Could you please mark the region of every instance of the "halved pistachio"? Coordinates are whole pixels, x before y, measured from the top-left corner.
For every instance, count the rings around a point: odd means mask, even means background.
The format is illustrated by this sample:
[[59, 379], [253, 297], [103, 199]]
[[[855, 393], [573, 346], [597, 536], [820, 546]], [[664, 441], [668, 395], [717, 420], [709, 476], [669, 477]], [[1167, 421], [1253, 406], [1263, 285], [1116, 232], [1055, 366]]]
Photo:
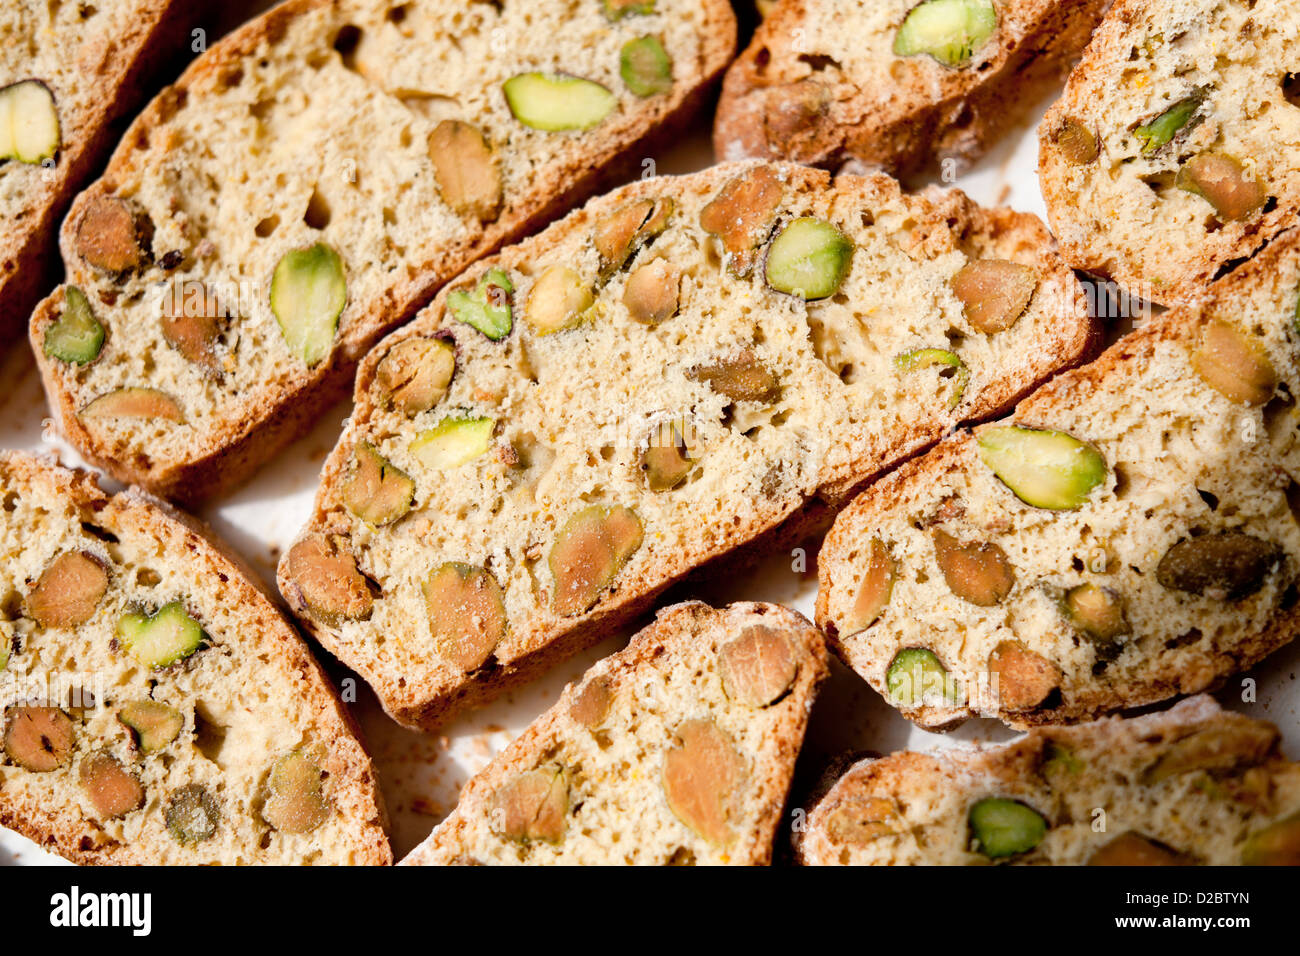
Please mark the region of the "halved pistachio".
[[310, 367], [324, 360], [332, 351], [340, 316], [347, 302], [347, 284], [342, 260], [336, 251], [323, 242], [308, 247], [289, 251], [280, 259], [273, 273], [270, 292], [270, 305], [286, 344], [292, 354], [300, 358]]
[[966, 319], [977, 331], [990, 334], [1003, 331], [1013, 326], [1027, 308], [1038, 285], [1038, 276], [1033, 268], [1019, 263], [1000, 259], [979, 259], [967, 263], [952, 280], [952, 291], [962, 303]]
[[827, 817], [824, 824], [827, 835], [833, 844], [863, 846], [880, 839], [897, 835], [903, 828], [899, 812], [895, 802], [888, 798], [865, 795], [853, 795], [845, 798]]
[[675, 742], [664, 756], [662, 783], [667, 803], [674, 816], [707, 842], [719, 846], [729, 845], [736, 837], [734, 825], [738, 814], [738, 795], [745, 777], [745, 763], [730, 737], [710, 719], [699, 718], [683, 721], [674, 731]]
[[472, 671], [486, 662], [506, 634], [507, 618], [502, 591], [494, 577], [482, 567], [461, 563], [446, 563], [434, 570], [422, 587], [432, 638], [439, 655], [463, 671]]
[[79, 414], [80, 419], [92, 421], [122, 418], [161, 419], [184, 424], [184, 416], [178, 403], [169, 395], [157, 389], [142, 387], [125, 387], [100, 395], [87, 404]]
[[1123, 597], [1111, 589], [1090, 583], [1085, 583], [1072, 588], [1065, 593], [1062, 603], [1063, 614], [1072, 626], [1094, 642], [1108, 644], [1129, 633], [1130, 629], [1125, 617]]
[[801, 217], [793, 220], [780, 231], [768, 248], [765, 267], [766, 283], [775, 290], [809, 300], [816, 300], [830, 297], [838, 291], [849, 270], [854, 250], [854, 243], [830, 222], [813, 217]]
[[118, 710], [118, 720], [133, 731], [140, 750], [146, 754], [157, 752], [172, 742], [180, 733], [184, 725], [184, 717], [179, 711], [163, 703], [147, 699], [127, 702]]
[[1226, 221], [1239, 221], [1249, 218], [1265, 205], [1268, 197], [1265, 187], [1243, 163], [1234, 157], [1222, 153], [1204, 152], [1189, 159], [1180, 169], [1175, 182], [1179, 188], [1204, 198], [1214, 209], [1219, 218]]
[[446, 203], [460, 216], [472, 216], [481, 222], [489, 222], [496, 219], [501, 209], [503, 192], [501, 176], [493, 153], [480, 129], [461, 120], [448, 119], [439, 122], [428, 138], [428, 150], [439, 192]]
[[1283, 560], [1284, 554], [1279, 545], [1239, 531], [1226, 531], [1184, 539], [1169, 548], [1157, 566], [1157, 581], [1166, 588], [1201, 595], [1221, 600], [1234, 601], [1247, 597], [1261, 588], [1268, 573]]
[[618, 20], [628, 15], [649, 14], [654, 12], [656, 0], [601, 0], [604, 12], [607, 18], [611, 20]]
[[978, 852], [991, 859], [999, 859], [1027, 852], [1035, 848], [1047, 834], [1048, 824], [1043, 815], [1020, 801], [1003, 798], [991, 797], [978, 800], [969, 810], [968, 819], [972, 836], [976, 842]]
[[950, 351], [936, 348], [919, 348], [896, 356], [894, 360], [895, 368], [901, 373], [905, 374], [914, 370], [940, 365], [954, 370], [954, 386], [946, 406], [950, 411], [959, 404], [970, 376], [970, 371], [956, 354]]
[[455, 371], [455, 351], [451, 344], [442, 339], [414, 337], [402, 340], [390, 349], [376, 367], [375, 380], [381, 396], [409, 417], [433, 407], [445, 396]]
[[100, 820], [114, 819], [140, 808], [144, 804], [145, 792], [138, 779], [124, 768], [116, 758], [104, 751], [99, 751], [82, 758], [79, 769], [79, 781]]
[[1004, 640], [999, 643], [990, 655], [988, 663], [989, 673], [996, 676], [1000, 703], [1005, 710], [1014, 712], [1028, 710], [1038, 706], [1062, 683], [1063, 675], [1059, 666], [1033, 651], [1020, 641]]
[[303, 748], [289, 752], [276, 760], [268, 779], [268, 796], [262, 809], [262, 818], [277, 831], [290, 834], [308, 833], [322, 825], [329, 817], [330, 805], [325, 795], [319, 748]]
[[562, 616], [575, 616], [584, 612], [595, 604], [604, 590], [612, 584], [619, 572], [643, 541], [643, 524], [635, 511], [622, 506], [604, 507], [593, 504], [573, 514], [556, 537], [549, 556], [549, 565], [554, 583], [551, 605], [554, 612]]
[[1052, 135], [1052, 139], [1067, 162], [1076, 165], [1088, 165], [1095, 161], [1099, 154], [1099, 143], [1096, 134], [1077, 120], [1066, 117]]
[[495, 419], [484, 417], [455, 417], [443, 419], [435, 426], [420, 433], [410, 445], [410, 452], [426, 466], [440, 470], [447, 470], [461, 466], [484, 454], [490, 446], [495, 424]]
[[891, 703], [901, 708], [915, 708], [935, 703], [947, 706], [958, 706], [964, 698], [964, 692], [933, 652], [926, 648], [908, 647], [898, 651], [887, 668], [885, 678], [888, 697]]
[[163, 815], [170, 835], [180, 844], [191, 844], [205, 841], [214, 835], [220, 820], [220, 812], [218, 804], [205, 787], [199, 784], [192, 783], [179, 788], [171, 797]]
[[646, 478], [647, 486], [653, 491], [666, 491], [676, 487], [685, 479], [694, 465], [694, 461], [676, 424], [668, 423], [654, 430], [647, 447], [640, 456], [640, 466]]
[[61, 145], [60, 123], [53, 93], [43, 82], [35, 79], [25, 79], [0, 88], [0, 161], [13, 160], [26, 164], [40, 164], [55, 157]]
[[472, 289], [454, 290], [447, 295], [447, 306], [455, 320], [469, 325], [493, 341], [497, 341], [508, 335], [513, 326], [511, 297], [515, 289], [508, 275], [500, 268], [491, 268], [484, 273]]
[[1142, 773], [1141, 780], [1144, 785], [1153, 785], [1178, 775], [1198, 771], [1224, 771], [1259, 764], [1275, 752], [1279, 738], [1277, 730], [1270, 725], [1258, 723], [1203, 727], [1177, 740], [1167, 747], [1158, 759]]
[[415, 483], [407, 474], [394, 466], [366, 441], [356, 445], [352, 468], [342, 483], [341, 494], [345, 507], [360, 519], [373, 526], [380, 527], [397, 521], [409, 511], [414, 499]]
[[620, 74], [629, 91], [635, 95], [644, 98], [668, 92], [673, 88], [672, 61], [658, 38], [653, 36], [643, 36], [627, 42], [620, 51]]
[[162, 606], [152, 616], [131, 611], [121, 615], [116, 628], [116, 638], [139, 662], [153, 669], [163, 668], [186, 658], [198, 650], [207, 637], [201, 625], [186, 613], [183, 602], [175, 601]]
[[1108, 472], [1105, 461], [1097, 450], [1090, 445], [1064, 432], [1032, 429], [1019, 426], [992, 426], [980, 429], [977, 439], [980, 458], [1019, 499], [1032, 506], [1052, 510], [1071, 510], [1081, 507], [1095, 487], [1104, 480]]
[[570, 718], [589, 729], [596, 729], [604, 722], [612, 701], [612, 688], [609, 680], [602, 676], [594, 676], [587, 679], [579, 690], [574, 693], [569, 708]]
[[700, 226], [707, 232], [719, 238], [727, 255], [729, 271], [741, 278], [748, 275], [754, 264], [755, 250], [763, 244], [775, 223], [784, 195], [784, 188], [776, 169], [767, 165], [757, 165], [727, 182], [715, 197], [700, 212]]
[[503, 84], [504, 95], [512, 115], [522, 124], [534, 129], [552, 132], [588, 129], [602, 122], [616, 106], [618, 100], [608, 89], [596, 82], [571, 75], [531, 72], [513, 76]]
[[83, 551], [68, 551], [60, 554], [44, 569], [25, 601], [25, 614], [44, 627], [68, 628], [77, 626], [89, 620], [105, 593], [109, 583], [108, 571], [98, 557]]
[[1142, 143], [1142, 155], [1150, 155], [1171, 141], [1176, 135], [1195, 126], [1194, 118], [1199, 120], [1198, 114], [1207, 94], [1205, 90], [1198, 90], [1191, 95], [1176, 102], [1154, 118], [1134, 129], [1134, 134]]
[[1251, 405], [1263, 405], [1272, 397], [1278, 385], [1278, 377], [1262, 342], [1221, 320], [1214, 320], [1206, 326], [1200, 345], [1192, 356], [1192, 366], [1203, 381], [1231, 401]]
[[752, 625], [744, 629], [739, 636], [725, 644], [719, 649], [718, 666], [724, 692], [729, 699], [752, 708], [766, 707], [781, 698], [793, 684], [798, 672], [798, 661], [788, 639], [777, 630], [761, 625]]
[[886, 544], [880, 538], [873, 538], [868, 545], [863, 575], [850, 617], [845, 623], [844, 632], [850, 634], [860, 632], [876, 621], [890, 601], [896, 574], [896, 564]]
[[45, 355], [59, 360], [76, 364], [85, 364], [97, 358], [102, 348], [105, 337], [105, 328], [94, 316], [88, 299], [80, 289], [74, 286], [67, 286], [64, 295], [64, 307], [58, 319], [46, 327], [43, 338], [43, 351]]
[[686, 374], [688, 379], [706, 384], [714, 391], [733, 401], [747, 401], [769, 403], [776, 401], [781, 391], [779, 382], [775, 375], [765, 367], [751, 351], [743, 350], [730, 357], [689, 369]]
[[569, 807], [569, 775], [563, 766], [552, 764], [519, 774], [509, 779], [494, 791], [488, 804], [488, 813], [491, 829], [500, 836], [510, 841], [559, 843], [565, 836]]
[[86, 263], [101, 272], [116, 276], [138, 270], [149, 261], [148, 243], [151, 225], [143, 212], [127, 200], [116, 196], [96, 194], [88, 201], [75, 230], [73, 245], [76, 252]]
[[296, 608], [307, 611], [326, 624], [336, 625], [345, 620], [361, 619], [369, 615], [373, 606], [373, 599], [365, 578], [360, 573], [353, 555], [339, 547], [332, 538], [323, 534], [312, 534], [297, 542], [286, 555], [287, 597]]
[[599, 256], [602, 277], [606, 277], [624, 266], [640, 248], [665, 230], [676, 205], [672, 199], [644, 198], [621, 207], [597, 223], [593, 230], [593, 243]]
[[209, 369], [216, 368], [215, 348], [221, 336], [221, 320], [225, 315], [225, 309], [202, 282], [186, 283], [184, 288], [169, 284], [161, 304], [161, 327], [165, 341], [189, 361]]
[[973, 604], [984, 607], [997, 605], [1009, 595], [1015, 585], [1015, 573], [1004, 551], [995, 544], [978, 542], [962, 543], [944, 531], [935, 528], [933, 536], [936, 561], [950, 590], [957, 596]]
[[657, 325], [676, 314], [679, 307], [680, 273], [665, 259], [655, 259], [632, 272], [628, 277], [624, 289], [623, 302], [633, 320], [648, 325]]
[[928, 55], [947, 67], [960, 68], [969, 64], [974, 54], [986, 44], [997, 29], [998, 17], [992, 0], [924, 0], [907, 14], [894, 40], [893, 53], [898, 56]]
[[1242, 864], [1249, 866], [1300, 866], [1300, 813], [1286, 818], [1251, 834], [1243, 847]]
[[529, 293], [523, 317], [537, 334], [546, 335], [577, 326], [584, 322], [594, 301], [591, 285], [575, 270], [561, 265], [549, 269], [537, 279]]
[[59, 708], [33, 705], [11, 706], [6, 711], [6, 725], [4, 737], [4, 752], [15, 764], [27, 770], [40, 773], [51, 772], [65, 766], [70, 759], [75, 743], [75, 727], [70, 717]]

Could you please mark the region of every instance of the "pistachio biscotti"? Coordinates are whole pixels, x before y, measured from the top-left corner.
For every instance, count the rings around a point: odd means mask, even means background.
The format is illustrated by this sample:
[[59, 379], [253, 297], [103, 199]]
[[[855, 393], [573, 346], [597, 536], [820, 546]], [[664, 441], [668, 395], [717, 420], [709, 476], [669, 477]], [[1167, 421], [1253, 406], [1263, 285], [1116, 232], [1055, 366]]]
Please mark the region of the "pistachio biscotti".
[[817, 687], [827, 675], [827, 657], [820, 634], [801, 615], [775, 605], [742, 602], [719, 611], [695, 601], [666, 608], [620, 652], [596, 664], [462, 791], [458, 807], [403, 864], [768, 864], [772, 846]]
[[1294, 53], [1300, 43], [1300, 8], [1291, 0], [1118, 0], [1040, 128], [1040, 172], [1050, 219], [1067, 258], [1076, 267], [1109, 276], [1131, 292], [1164, 304], [1186, 301], [1202, 293], [1209, 282], [1255, 252], [1281, 230], [1291, 226], [1300, 207], [1300, 64]]
[[934, 441], [957, 422], [986, 416], [1088, 349], [1092, 330], [1072, 275], [1055, 257], [1048, 234], [1033, 216], [978, 208], [959, 193], [933, 190], [906, 197], [888, 177], [839, 177], [792, 165], [735, 164], [688, 176], [645, 180], [609, 194], [453, 282], [418, 319], [377, 346], [358, 372], [354, 414], [323, 470], [315, 511], [304, 534], [280, 562], [280, 589], [323, 644], [371, 682], [389, 713], [404, 724], [427, 726], [538, 672], [647, 606], [657, 592], [707, 560], [848, 494], [871, 475]]
[[68, 204], [111, 144], [112, 122], [135, 104], [145, 75], [156, 61], [171, 54], [169, 47], [199, 4], [165, 0], [118, 0], [109, 4], [48, 3], [43, 0], [8, 0], [0, 10], [0, 344], [19, 334], [37, 301], [58, 281], [55, 233]]
[[715, 123], [715, 150], [722, 159], [783, 158], [827, 166], [853, 160], [901, 173], [950, 158], [964, 163], [975, 158], [1067, 73], [1111, 0], [824, 0], [783, 0], [767, 17], [748, 48], [728, 70]]
[[617, 0], [427, 0], [398, 4], [376, 0], [288, 0], [210, 48], [134, 122], [102, 178], [77, 199], [60, 237], [69, 279], [34, 314], [30, 328], [49, 399], [65, 435], [88, 457], [118, 477], [165, 495], [193, 501], [241, 479], [346, 389], [359, 358], [381, 333], [410, 317], [447, 280], [485, 253], [568, 209], [650, 136], [687, 111], [729, 59], [735, 21], [726, 0], [660, 0], [631, 4]]
[[387, 863], [391, 859], [375, 772], [332, 688], [295, 631], [235, 564], [181, 517], [135, 491], [108, 497], [87, 473], [67, 471], [24, 454], [0, 455], [0, 592], [6, 595], [0, 614], [0, 823], [78, 862], [138, 864], [261, 863]]
[[1279, 735], [1274, 725], [1221, 710], [1212, 698], [1201, 696], [1184, 701], [1167, 711], [1130, 719], [1111, 718], [1070, 728], [1038, 728], [1011, 744], [930, 755], [907, 752], [857, 763], [834, 784], [810, 812], [803, 830], [795, 835], [800, 859], [810, 865], [979, 865], [983, 864], [1148, 866], [1211, 865], [1300, 865], [1300, 765], [1283, 759], [1278, 750]]
[[1019, 404], [1012, 419], [958, 434], [871, 488], [840, 514], [819, 555], [818, 620], [844, 660], [908, 717], [925, 726], [944, 726], [974, 715], [995, 716], [1015, 726], [1075, 720], [1205, 689], [1290, 641], [1300, 627], [1295, 579], [1300, 563], [1300, 439], [1294, 396], [1300, 395], [1300, 235], [1293, 230], [1223, 281], [1197, 306], [1172, 310], [1123, 338], [1091, 365], [1060, 376]]

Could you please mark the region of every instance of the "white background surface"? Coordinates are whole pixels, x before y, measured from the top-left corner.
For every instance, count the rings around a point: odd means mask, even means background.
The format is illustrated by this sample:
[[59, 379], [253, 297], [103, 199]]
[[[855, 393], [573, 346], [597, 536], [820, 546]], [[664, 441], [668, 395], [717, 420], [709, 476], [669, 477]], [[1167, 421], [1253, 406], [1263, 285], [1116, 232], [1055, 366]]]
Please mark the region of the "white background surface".
[[[600, 645], [562, 665], [547, 676], [445, 726], [439, 734], [425, 735], [401, 729], [384, 715], [362, 682], [355, 710], [375, 762], [392, 821], [391, 836], [397, 859], [414, 847], [454, 806], [459, 787], [554, 701], [566, 683], [579, 677], [592, 662], [623, 647], [633, 629], [609, 635]], [[200, 513], [273, 585], [275, 561], [307, 519], [320, 467], [351, 409], [348, 401], [329, 411], [312, 431], [241, 489]], [[814, 777], [827, 757], [848, 750], [935, 749], [1014, 736], [993, 720], [974, 720], [946, 736], [919, 731], [896, 714], [858, 677], [837, 663], [816, 705], [800, 766], [800, 777]], [[984, 205], [1004, 204], [1046, 218], [1036, 176], [1037, 147], [1034, 126], [1050, 101], [1039, 104], [1026, 125], [958, 179], [955, 184]], [[816, 588], [815, 541], [806, 543], [807, 570], [797, 573], [791, 554], [774, 554], [752, 573], [673, 588], [659, 604], [696, 597], [718, 606], [736, 600], [763, 600], [786, 604], [811, 618]], [[43, 395], [28, 347], [19, 342], [0, 367], [0, 447], [58, 451], [65, 464], [84, 464], [50, 429]], [[1225, 705], [1276, 722], [1282, 730], [1289, 756], [1300, 757], [1300, 695], [1295, 676], [1300, 664], [1300, 642], [1275, 654], [1254, 672], [1227, 680], [1218, 696]], [[660, 174], [677, 174], [711, 165], [707, 114], [689, 137], [671, 152], [654, 157]], [[32, 865], [62, 862], [16, 834], [0, 829], [0, 864]], [[1257, 704], [1241, 703], [1243, 677], [1257, 681]], [[350, 672], [320, 652], [336, 683]]]

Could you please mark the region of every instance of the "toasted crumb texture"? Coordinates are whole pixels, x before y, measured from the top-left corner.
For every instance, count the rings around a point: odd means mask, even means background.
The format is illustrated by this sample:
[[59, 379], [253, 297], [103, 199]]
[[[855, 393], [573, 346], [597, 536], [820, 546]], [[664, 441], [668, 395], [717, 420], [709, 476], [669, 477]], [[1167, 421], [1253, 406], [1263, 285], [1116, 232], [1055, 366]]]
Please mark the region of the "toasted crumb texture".
[[[70, 284], [84, 290], [108, 337], [96, 360], [82, 365], [42, 357], [47, 330], [65, 307], [61, 288], [32, 316], [31, 331], [48, 393], [66, 435], [82, 452], [120, 478], [186, 501], [204, 497], [245, 477], [346, 389], [357, 360], [382, 333], [409, 318], [439, 286], [482, 255], [572, 207], [650, 136], [689, 110], [732, 53], [735, 20], [725, 0], [657, 0], [654, 12], [607, 19], [601, 0], [396, 3], [378, 0], [289, 0], [211, 47], [135, 121], [103, 177], [77, 199], [60, 238]], [[507, 106], [506, 81], [533, 72], [574, 74], [603, 88], [591, 109], [569, 122], [589, 127], [550, 131], [524, 125]], [[621, 49], [639, 37], [655, 37], [671, 62], [668, 88], [644, 97], [632, 94], [620, 74]], [[285, 281], [275, 313], [272, 277], [288, 253], [320, 245], [332, 248], [342, 273], [342, 290]], [[167, 393], [178, 409], [171, 416], [82, 414], [91, 400], [125, 387], [149, 387]], [[162, 329], [171, 302], [207, 323], [200, 350], [180, 347]], [[125, 238], [135, 261], [87, 253], [88, 236]], [[115, 204], [130, 211], [135, 228], [109, 233], [95, 216]], [[575, 96], [534, 94], [546, 121]]]
[[43, 83], [53, 97], [59, 127], [57, 152], [45, 162], [0, 161], [0, 343], [20, 334], [33, 307], [57, 280], [56, 226], [75, 193], [111, 146], [112, 121], [127, 113], [138, 102], [141, 82], [203, 4], [168, 0], [117, 0], [111, 3], [49, 3], [44, 0], [8, 0], [0, 11], [0, 88], [32, 79]]
[[727, 71], [714, 129], [715, 150], [722, 159], [775, 158], [831, 166], [852, 159], [899, 174], [952, 159], [963, 164], [976, 158], [1064, 76], [1084, 47], [1111, 0], [997, 0], [993, 5], [997, 27], [966, 61], [950, 65], [924, 53], [897, 55], [894, 42], [918, 0], [785, 0], [768, 15], [748, 47]]
[[[1300, 8], [1288, 0], [1117, 0], [1040, 129], [1040, 176], [1051, 222], [1067, 258], [1076, 267], [1108, 276], [1135, 294], [1166, 305], [1192, 300], [1213, 280], [1293, 223], [1300, 201], [1300, 183], [1295, 158], [1300, 149], [1300, 99], [1293, 51], [1300, 42]], [[1195, 182], [1199, 164], [1221, 162], [1198, 178], [1229, 194], [1215, 204]], [[1087, 133], [1080, 147], [1078, 129]]]
[[[392, 861], [375, 771], [329, 682], [296, 634], [244, 572], [205, 537], [201, 528], [135, 490], [110, 497], [102, 492], [88, 473], [69, 471], [17, 452], [0, 456], [0, 548], [4, 551], [0, 709], [3, 710], [4, 750], [0, 753], [0, 823], [81, 864], [383, 864]], [[139, 643], [130, 621], [180, 615], [198, 645], [168, 643], [179, 655], [162, 655], [158, 642], [173, 642], [187, 631], [158, 626]]]
[[[368, 679], [395, 720], [426, 727], [595, 641], [612, 622], [632, 616], [674, 579], [825, 501], [836, 502], [888, 465], [934, 442], [956, 423], [994, 414], [1052, 371], [1078, 361], [1090, 346], [1093, 331], [1072, 273], [1062, 267], [1041, 224], [1031, 216], [977, 207], [958, 192], [932, 190], [906, 197], [888, 176], [838, 178], [794, 165], [732, 164], [689, 176], [645, 180], [602, 197], [539, 235], [466, 272], [411, 324], [379, 344], [360, 368], [350, 424], [324, 467], [315, 513], [305, 533], [319, 562], [336, 550], [369, 581], [327, 609], [287, 552], [280, 569], [281, 591], [323, 643]], [[1002, 331], [982, 334], [967, 320], [952, 283], [970, 260], [1014, 259], [1035, 282], [1028, 306]], [[750, 271], [700, 226], [703, 211], [732, 187], [758, 178], [771, 186], [772, 219], [747, 238]], [[814, 302], [773, 290], [765, 280], [789, 227], [802, 236], [834, 236], [821, 266], [844, 273], [837, 289]], [[489, 635], [464, 613], [457, 624], [441, 613], [453, 581], [446, 576], [429, 598], [429, 576], [448, 562], [486, 570], [502, 601]], [[664, 229], [635, 248], [621, 268], [602, 268], [597, 246], [608, 222], [647, 199], [671, 208]], [[496, 272], [507, 278], [513, 326], [496, 341], [455, 317], [453, 294], [474, 292]], [[455, 349], [455, 374], [416, 411], [397, 368], [406, 349]], [[656, 324], [633, 319], [628, 292], [649, 275], [651, 289], [675, 291], [676, 309]], [[558, 275], [578, 291], [566, 327], [544, 333], [556, 313]], [[387, 469], [387, 510], [377, 510], [364, 479], [377, 479], [376, 453]], [[450, 458], [431, 456], [449, 429], [478, 443]], [[898, 362], [921, 348], [942, 352], [961, 365]], [[473, 654], [452, 640], [473, 630]]]
[[[718, 611], [693, 601], [666, 608], [621, 651], [594, 665], [577, 684], [568, 685], [559, 701], [466, 786], [456, 809], [402, 864], [762, 865], [768, 862], [816, 689], [827, 674], [827, 657], [820, 634], [801, 615], [775, 605], [743, 602]], [[528, 812], [522, 815], [504, 798], [539, 770], [554, 787], [549, 798], [555, 813], [535, 813], [536, 801], [520, 801]], [[520, 816], [534, 824], [528, 833]]]
[[[930, 755], [908, 752], [858, 762], [834, 783], [809, 814], [805, 831], [796, 835], [798, 857], [807, 865], [985, 865], [996, 862], [1018, 865], [1229, 865], [1276, 862], [1261, 855], [1262, 848], [1279, 846], [1284, 831], [1291, 865], [1300, 847], [1300, 766], [1279, 755], [1277, 729], [1271, 724], [1221, 710], [1211, 697], [1197, 696], [1163, 712], [1130, 719], [1112, 718], [1068, 728], [1041, 728], [1010, 744]], [[1014, 801], [1025, 821], [1041, 817], [1040, 827], [1015, 846], [1004, 832], [983, 828], [980, 801]]]
[[[819, 556], [818, 620], [845, 661], [918, 724], [940, 727], [971, 715], [995, 716], [1014, 726], [1074, 720], [1206, 689], [1225, 676], [1247, 668], [1294, 637], [1297, 625], [1295, 578], [1300, 562], [1300, 530], [1295, 513], [1300, 459], [1294, 396], [1300, 393], [1296, 311], [1300, 290], [1300, 236], [1289, 231], [1247, 266], [1221, 281], [1200, 305], [1171, 310], [1123, 338], [1092, 364], [1060, 376], [1021, 403], [1009, 423], [1035, 431], [1008, 433], [989, 425], [956, 435], [868, 490], [840, 515]], [[957, 686], [930, 685], [918, 697], [900, 683], [919, 658], [910, 652], [890, 679], [891, 664], [908, 648], [924, 650]], [[882, 580], [878, 545], [892, 558], [892, 589], [874, 622], [859, 612], [864, 583]], [[1072, 449], [1057, 457], [1042, 445], [1000, 459], [995, 444], [1008, 435]], [[966, 563], [939, 564], [940, 551], [952, 542], [965, 549]], [[992, 554], [1013, 577], [1009, 587], [992, 587], [1005, 581]]]

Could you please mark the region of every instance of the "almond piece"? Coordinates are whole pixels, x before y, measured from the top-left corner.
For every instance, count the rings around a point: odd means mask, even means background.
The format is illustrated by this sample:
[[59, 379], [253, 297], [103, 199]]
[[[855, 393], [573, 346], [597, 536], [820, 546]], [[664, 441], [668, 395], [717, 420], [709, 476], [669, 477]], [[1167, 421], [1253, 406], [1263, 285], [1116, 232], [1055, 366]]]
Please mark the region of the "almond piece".
[[788, 640], [780, 633], [766, 626], [754, 625], [744, 629], [739, 637], [722, 646], [719, 652], [719, 670], [724, 690], [729, 699], [753, 708], [765, 707], [780, 699], [794, 683], [798, 669], [797, 660]]
[[108, 571], [100, 560], [90, 553], [81, 551], [68, 551], [57, 556], [43, 571], [25, 602], [25, 614], [44, 627], [74, 627], [89, 620], [106, 591], [109, 583]]
[[676, 741], [665, 755], [662, 782], [668, 805], [675, 817], [703, 839], [714, 845], [723, 846], [730, 844], [736, 837], [734, 825], [739, 814], [738, 797], [745, 779], [745, 763], [729, 737], [710, 719], [688, 719], [675, 728]]

